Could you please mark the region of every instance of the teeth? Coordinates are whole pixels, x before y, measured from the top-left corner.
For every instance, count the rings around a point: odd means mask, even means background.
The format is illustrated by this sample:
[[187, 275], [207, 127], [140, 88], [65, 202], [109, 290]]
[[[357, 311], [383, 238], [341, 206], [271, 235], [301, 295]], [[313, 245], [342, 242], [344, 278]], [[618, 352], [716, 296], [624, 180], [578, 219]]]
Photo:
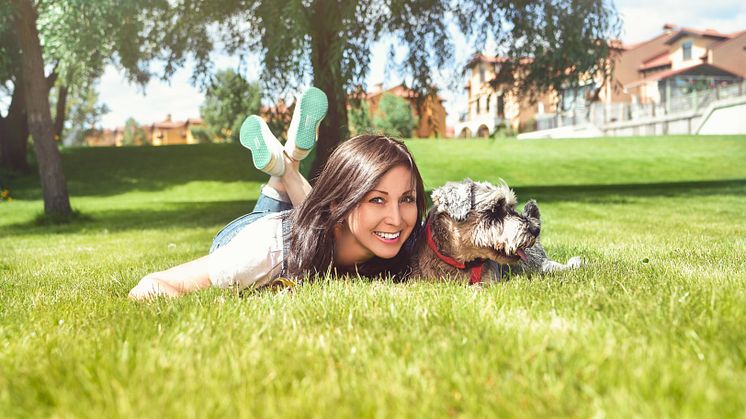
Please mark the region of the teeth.
[[400, 236], [400, 232], [392, 233], [379, 232], [375, 232], [376, 235], [385, 239], [390, 240], [398, 238]]

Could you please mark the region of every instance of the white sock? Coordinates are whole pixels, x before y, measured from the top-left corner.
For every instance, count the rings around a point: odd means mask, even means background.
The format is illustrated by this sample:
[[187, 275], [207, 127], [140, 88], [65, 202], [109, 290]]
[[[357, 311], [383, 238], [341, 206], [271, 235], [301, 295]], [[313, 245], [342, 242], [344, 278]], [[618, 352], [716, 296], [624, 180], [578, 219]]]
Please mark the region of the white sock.
[[266, 184], [262, 186], [261, 191], [262, 194], [270, 198], [272, 198], [282, 202], [290, 203], [291, 201], [287, 193], [278, 191], [274, 188]]

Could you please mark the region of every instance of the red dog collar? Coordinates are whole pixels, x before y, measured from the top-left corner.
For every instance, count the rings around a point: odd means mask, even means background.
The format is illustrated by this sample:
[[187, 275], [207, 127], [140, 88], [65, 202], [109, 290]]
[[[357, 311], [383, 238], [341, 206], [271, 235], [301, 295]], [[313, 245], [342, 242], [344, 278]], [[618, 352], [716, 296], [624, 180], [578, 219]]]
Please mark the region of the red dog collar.
[[[466, 265], [464, 263], [460, 262], [453, 258], [442, 254], [438, 249], [436, 244], [434, 241], [430, 224], [430, 219], [428, 218], [426, 225], [426, 237], [428, 246], [436, 255], [439, 259], [451, 266], [461, 269], [466, 269]], [[482, 272], [485, 261], [478, 261], [470, 267], [470, 284], [480, 283], [482, 280]]]

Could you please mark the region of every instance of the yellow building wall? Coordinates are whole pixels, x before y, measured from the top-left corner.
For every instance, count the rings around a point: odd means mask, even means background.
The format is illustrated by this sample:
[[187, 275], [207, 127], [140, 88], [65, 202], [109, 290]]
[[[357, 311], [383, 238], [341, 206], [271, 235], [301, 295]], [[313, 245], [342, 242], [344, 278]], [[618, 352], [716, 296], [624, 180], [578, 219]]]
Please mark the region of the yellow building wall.
[[[472, 120], [492, 114], [497, 115], [498, 97], [501, 93], [504, 97], [504, 117], [508, 126], [515, 131], [522, 130], [532, 124], [541, 107], [544, 113], [556, 112], [556, 95], [550, 93], [539, 95], [534, 104], [529, 99], [519, 97], [508, 89], [496, 89], [490, 86], [489, 81], [496, 77], [495, 66], [491, 63], [480, 63], [471, 67], [471, 75], [468, 83], [468, 111], [469, 119]], [[484, 82], [480, 73], [480, 66], [484, 66]]]
[[177, 128], [155, 128], [153, 131], [153, 145], [164, 145], [187, 144], [194, 144], [196, 141], [193, 136], [190, 129], [186, 127], [179, 127]]

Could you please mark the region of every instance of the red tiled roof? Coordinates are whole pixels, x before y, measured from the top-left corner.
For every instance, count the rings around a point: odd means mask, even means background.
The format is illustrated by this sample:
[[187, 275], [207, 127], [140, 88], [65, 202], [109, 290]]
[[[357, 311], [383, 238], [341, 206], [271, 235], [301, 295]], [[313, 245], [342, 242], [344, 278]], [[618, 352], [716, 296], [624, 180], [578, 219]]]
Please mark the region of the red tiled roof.
[[624, 86], [624, 88], [628, 88], [635, 87], [644, 83], [663, 79], [691, 70], [695, 68], [703, 66], [712, 67], [724, 72], [731, 74], [734, 76], [739, 76], [730, 71], [714, 65], [706, 63], [700, 63], [678, 69], [673, 69], [655, 73], [645, 78], [640, 80], [636, 80]]
[[731, 37], [729, 35], [721, 33], [713, 29], [700, 30], [689, 28], [685, 28], [681, 27], [676, 33], [674, 33], [672, 37], [666, 41], [666, 44], [671, 44], [682, 37], [689, 35], [701, 36], [704, 37], [725, 39], [729, 39]]
[[504, 57], [496, 57], [488, 56], [480, 53], [476, 53], [472, 55], [472, 56], [466, 66], [466, 68], [470, 68], [477, 64], [481, 62], [492, 63], [503, 63], [508, 61], [508, 58]]
[[[370, 93], [365, 93], [365, 98], [368, 99], [381, 95], [385, 93], [393, 94], [399, 97], [405, 98], [412, 99], [416, 97], [416, 92], [402, 85], [398, 85], [391, 88]], [[446, 101], [436, 94], [436, 99], [442, 102]]]
[[177, 128], [183, 127], [187, 124], [186, 123], [185, 121], [160, 121], [162, 122], [158, 122], [151, 124], [156, 128], [160, 128], [164, 129]]
[[746, 30], [741, 30], [743, 31], [734, 32], [730, 34], [728, 34], [729, 39], [718, 43], [712, 47], [712, 49], [716, 49], [726, 44], [735, 40], [741, 36], [746, 34]]
[[663, 66], [670, 65], [671, 61], [670, 56], [668, 51], [664, 51], [643, 61], [639, 67], [639, 71], [643, 71]]
[[673, 34], [669, 33], [662, 33], [650, 39], [636, 43], [632, 44], [624, 44], [623, 47], [626, 50], [630, 50], [638, 48], [644, 45], [657, 40], [660, 38], [667, 37], [669, 37]]

